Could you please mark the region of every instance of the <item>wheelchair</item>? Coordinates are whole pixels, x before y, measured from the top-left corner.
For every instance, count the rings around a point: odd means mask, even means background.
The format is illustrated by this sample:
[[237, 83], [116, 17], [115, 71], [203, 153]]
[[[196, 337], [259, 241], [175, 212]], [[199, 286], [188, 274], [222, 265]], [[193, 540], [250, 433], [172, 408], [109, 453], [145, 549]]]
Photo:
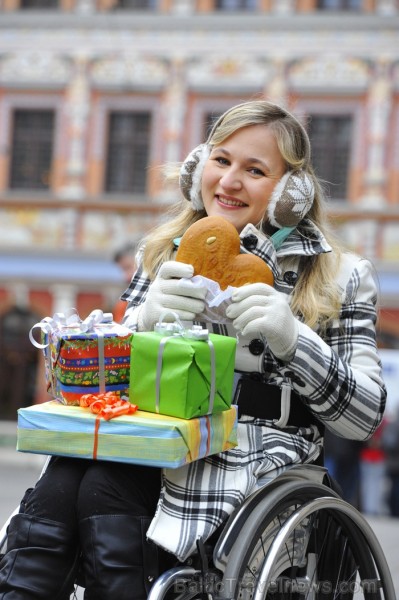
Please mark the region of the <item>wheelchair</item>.
[[[395, 600], [396, 596], [390, 571], [382, 549], [372, 529], [360, 512], [340, 497], [324, 467], [309, 464], [282, 467], [267, 474], [259, 483], [258, 489], [233, 513], [218, 533], [215, 545], [204, 544], [198, 539], [197, 553], [185, 562], [166, 571], [153, 582], [147, 600], [349, 600], [353, 599], [378, 600]], [[7, 541], [7, 527], [12, 514], [0, 531], [0, 553], [4, 551]]]
[[169, 592], [173, 590], [177, 600], [192, 600], [199, 598], [218, 600], [279, 600], [287, 598], [306, 599], [335, 599], [364, 598], [368, 600], [387, 599], [392, 600], [396, 598], [390, 571], [380, 545], [373, 531], [365, 519], [353, 506], [342, 500], [337, 492], [328, 485], [329, 478], [325, 468], [314, 465], [299, 465], [280, 469], [262, 480], [260, 486], [231, 516], [224, 527], [213, 550], [212, 561], [208, 561], [204, 548], [199, 545], [200, 567], [185, 565], [171, 569], [159, 577], [152, 586], [148, 600], [162, 600], [170, 597]]

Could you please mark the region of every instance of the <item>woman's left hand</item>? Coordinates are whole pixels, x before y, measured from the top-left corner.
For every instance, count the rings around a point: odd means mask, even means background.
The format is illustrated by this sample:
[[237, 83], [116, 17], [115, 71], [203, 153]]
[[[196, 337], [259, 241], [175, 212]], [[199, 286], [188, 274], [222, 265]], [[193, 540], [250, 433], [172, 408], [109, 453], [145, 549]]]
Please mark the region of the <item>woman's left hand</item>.
[[233, 327], [244, 335], [264, 336], [272, 353], [281, 360], [290, 360], [295, 352], [298, 336], [298, 323], [291, 310], [287, 301], [287, 297], [270, 286], [262, 283], [244, 285], [234, 291], [232, 297], [232, 303], [226, 310], [227, 317], [233, 319]]

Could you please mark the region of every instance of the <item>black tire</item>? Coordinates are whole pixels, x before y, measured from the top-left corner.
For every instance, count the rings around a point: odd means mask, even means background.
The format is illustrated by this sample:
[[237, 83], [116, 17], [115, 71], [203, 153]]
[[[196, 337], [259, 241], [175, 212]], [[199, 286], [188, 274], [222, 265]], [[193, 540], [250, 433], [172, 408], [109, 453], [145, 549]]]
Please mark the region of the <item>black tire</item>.
[[[222, 584], [221, 597], [237, 600], [283, 599], [346, 600], [361, 598], [368, 600], [395, 600], [391, 576], [382, 551], [371, 529], [358, 511], [342, 500], [330, 488], [318, 483], [291, 481], [272, 490], [263, 500], [261, 513], [258, 509], [255, 514], [250, 514], [229, 556]], [[282, 531], [293, 521], [293, 528], [281, 539]], [[270, 556], [275, 556], [269, 568]], [[265, 576], [265, 564], [269, 571]]]

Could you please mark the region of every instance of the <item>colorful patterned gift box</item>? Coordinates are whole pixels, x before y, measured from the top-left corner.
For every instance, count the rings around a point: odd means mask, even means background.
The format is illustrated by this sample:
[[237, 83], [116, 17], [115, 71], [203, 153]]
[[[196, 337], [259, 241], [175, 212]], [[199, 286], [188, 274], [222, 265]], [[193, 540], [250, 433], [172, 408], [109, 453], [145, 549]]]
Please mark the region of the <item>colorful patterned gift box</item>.
[[154, 332], [133, 333], [132, 342], [129, 398], [132, 403], [138, 405], [141, 410], [188, 419], [228, 410], [231, 405], [233, 388], [236, 342], [235, 338], [208, 333], [206, 329], [196, 326], [189, 330], [183, 328], [178, 320], [174, 323], [163, 323], [161, 318]]
[[[52, 318], [47, 317], [33, 327], [30, 333], [32, 343], [43, 350], [45, 361], [48, 390], [52, 397], [59, 400], [64, 404], [77, 405], [82, 394], [110, 391], [127, 394], [129, 385], [130, 353], [130, 342], [132, 334], [130, 330], [112, 321], [112, 314], [104, 313], [100, 310], [93, 311], [83, 322], [75, 310], [66, 315], [57, 312]], [[42, 344], [37, 343], [32, 333], [35, 328], [41, 329]]]
[[72, 406], [66, 407], [55, 401], [51, 401], [18, 410], [18, 450], [24, 452], [65, 456], [140, 464], [150, 466], [176, 468], [209, 455], [225, 451], [237, 445], [237, 430], [236, 407], [213, 415], [190, 420], [186, 420], [139, 411], [132, 415], [121, 416], [107, 421], [91, 413], [89, 409]]

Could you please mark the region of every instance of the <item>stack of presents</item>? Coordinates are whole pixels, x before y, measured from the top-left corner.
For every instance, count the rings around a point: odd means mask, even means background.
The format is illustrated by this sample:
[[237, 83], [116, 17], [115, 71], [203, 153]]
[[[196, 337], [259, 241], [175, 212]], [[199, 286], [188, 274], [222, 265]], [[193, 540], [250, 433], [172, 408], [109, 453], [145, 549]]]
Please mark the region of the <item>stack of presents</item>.
[[236, 339], [209, 333], [198, 325], [186, 330], [178, 319], [162, 317], [153, 332], [133, 332], [112, 320], [112, 315], [96, 309], [83, 321], [74, 311], [45, 318], [31, 330], [30, 337], [35, 346], [41, 348], [45, 359], [47, 387], [53, 400], [18, 410], [18, 451], [132, 463], [151, 466], [176, 468], [204, 457], [236, 447], [237, 422], [236, 407], [231, 405], [236, 345]]

